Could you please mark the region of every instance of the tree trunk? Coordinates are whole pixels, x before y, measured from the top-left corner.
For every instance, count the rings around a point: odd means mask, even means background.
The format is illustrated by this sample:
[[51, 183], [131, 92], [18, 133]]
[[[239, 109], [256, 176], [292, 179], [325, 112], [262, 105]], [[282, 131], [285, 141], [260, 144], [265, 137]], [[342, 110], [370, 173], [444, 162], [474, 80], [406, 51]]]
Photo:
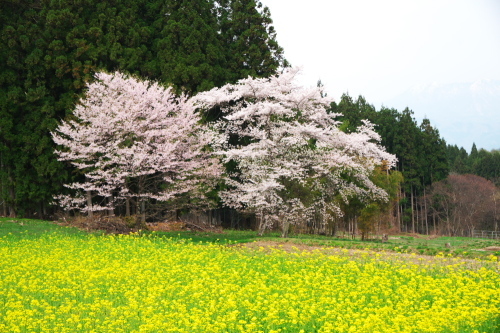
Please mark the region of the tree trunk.
[[113, 197], [111, 196], [112, 197], [108, 197], [107, 202], [108, 200], [108, 204], [110, 208], [108, 208], [108, 216], [114, 216], [114, 211], [112, 207]]
[[289, 233], [290, 224], [289, 220], [285, 218], [285, 222], [284, 220], [282, 227], [282, 232], [281, 237], [283, 238], [287, 238]]
[[[9, 188], [10, 201], [12, 201], [9, 204], [9, 216], [15, 218], [17, 215], [16, 210], [15, 197], [15, 191], [13, 186], [11, 185]], [[11, 183], [12, 181], [12, 177], [11, 179]]]
[[143, 223], [143, 225], [146, 221], [145, 203], [145, 199], [142, 199], [141, 202], [141, 223]]
[[126, 206], [126, 210], [125, 214], [126, 216], [130, 216], [130, 199], [128, 196], [125, 201]]
[[357, 221], [357, 217], [355, 217], [353, 221], [352, 228], [352, 239], [355, 239], [356, 231]]
[[493, 218], [494, 224], [494, 228], [495, 234], [498, 230], [498, 219], [497, 204], [497, 200], [500, 195], [500, 192], [496, 193], [495, 192], [493, 196], [494, 208], [494, 214]]
[[88, 217], [91, 218], [93, 217], [92, 202], [91, 191], [86, 191], [87, 204], [88, 210]]
[[[0, 180], [1, 182], [0, 195], [0, 199], [2, 199], [2, 216], [7, 216], [7, 207], [6, 203], [4, 199], [4, 178], [2, 173]], [[4, 164], [3, 166], [3, 156], [0, 152], [0, 167], [3, 173]]]
[[411, 188], [410, 200], [411, 204], [411, 217], [412, 229], [412, 233], [415, 233], [415, 224], [414, 213], [413, 198], [414, 200], [413, 192], [413, 188]]
[[432, 215], [433, 225], [433, 233], [436, 234], [437, 234], [436, 225], [436, 214], [433, 210], [433, 217]]
[[401, 232], [402, 232], [402, 206], [400, 202], [403, 197], [402, 187], [399, 184], [399, 195], [397, 205], [397, 215], [398, 231]]
[[425, 221], [426, 235], [429, 235], [428, 220], [427, 203], [427, 201], [425, 187], [424, 188], [424, 215]]
[[421, 215], [420, 205], [419, 204], [417, 195], [414, 196], [415, 204], [415, 221], [416, 225], [415, 232], [417, 233], [421, 233], [420, 225]]
[[258, 234], [259, 236], [263, 236], [264, 233], [266, 228], [266, 226], [263, 216], [264, 218], [264, 213], [262, 212], [256, 214], [256, 217], [258, 221]]

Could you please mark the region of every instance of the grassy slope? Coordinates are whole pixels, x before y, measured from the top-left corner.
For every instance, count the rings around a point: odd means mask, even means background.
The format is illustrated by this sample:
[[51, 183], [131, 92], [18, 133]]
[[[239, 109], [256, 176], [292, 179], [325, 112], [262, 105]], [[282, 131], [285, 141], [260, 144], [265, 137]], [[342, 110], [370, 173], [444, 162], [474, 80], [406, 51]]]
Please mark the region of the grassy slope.
[[[483, 239], [459, 237], [440, 237], [436, 238], [404, 236], [392, 236], [387, 243], [383, 243], [379, 240], [362, 241], [358, 239], [350, 239], [313, 235], [294, 235], [285, 239], [279, 237], [279, 233], [268, 233], [260, 238], [255, 231], [227, 230], [223, 233], [211, 233], [184, 231], [160, 232], [153, 232], [159, 237], [186, 239], [195, 242], [229, 244], [244, 243], [256, 241], [268, 241], [294, 243], [304, 245], [347, 248], [352, 249], [371, 249], [377, 251], [389, 251], [430, 255], [448, 255], [472, 258], [486, 258], [492, 255], [500, 256], [500, 251], [495, 252], [481, 250], [490, 246], [500, 246], [500, 241]], [[67, 234], [83, 235], [87, 232], [71, 227], [64, 226], [48, 221], [24, 219], [0, 218], [0, 238], [8, 234], [20, 237], [35, 237], [45, 233], [57, 232]], [[451, 248], [446, 248], [445, 243], [450, 243]]]
[[0, 238], [9, 235], [15, 237], [23, 238], [28, 236], [31, 237], [36, 237], [46, 233], [54, 233], [82, 235], [87, 233], [76, 228], [59, 225], [53, 222], [40, 220], [11, 218], [0, 217]]

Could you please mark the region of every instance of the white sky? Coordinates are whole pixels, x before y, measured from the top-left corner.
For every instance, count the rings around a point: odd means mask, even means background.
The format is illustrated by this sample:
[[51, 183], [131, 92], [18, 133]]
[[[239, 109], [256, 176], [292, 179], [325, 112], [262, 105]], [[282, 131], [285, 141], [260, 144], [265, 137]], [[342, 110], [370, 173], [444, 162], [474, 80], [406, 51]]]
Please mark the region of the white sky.
[[[415, 87], [436, 84], [475, 82], [479, 80], [500, 80], [500, 0], [343, 0], [262, 0], [262, 4], [269, 7], [277, 34], [278, 41], [285, 51], [285, 56], [293, 66], [303, 66], [303, 84], [314, 85], [321, 79], [328, 93], [338, 101], [342, 93], [347, 92], [354, 98], [361, 94], [378, 109], [383, 105], [401, 110], [405, 106], [391, 105], [390, 100]], [[423, 110], [414, 110], [417, 119], [421, 118]], [[486, 149], [500, 148], [500, 141]], [[445, 137], [446, 141], [453, 144], [454, 139]], [[433, 121], [433, 116], [427, 113], [428, 117]], [[497, 127], [500, 134], [500, 122]]]

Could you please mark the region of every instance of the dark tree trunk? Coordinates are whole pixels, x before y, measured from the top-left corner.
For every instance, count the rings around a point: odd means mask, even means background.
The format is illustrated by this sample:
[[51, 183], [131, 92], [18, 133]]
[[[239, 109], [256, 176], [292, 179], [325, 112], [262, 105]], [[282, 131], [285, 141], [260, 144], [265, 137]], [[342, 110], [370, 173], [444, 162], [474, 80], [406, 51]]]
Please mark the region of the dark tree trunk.
[[92, 204], [92, 200], [91, 191], [86, 191], [86, 195], [88, 211], [88, 217], [92, 218], [93, 216]]

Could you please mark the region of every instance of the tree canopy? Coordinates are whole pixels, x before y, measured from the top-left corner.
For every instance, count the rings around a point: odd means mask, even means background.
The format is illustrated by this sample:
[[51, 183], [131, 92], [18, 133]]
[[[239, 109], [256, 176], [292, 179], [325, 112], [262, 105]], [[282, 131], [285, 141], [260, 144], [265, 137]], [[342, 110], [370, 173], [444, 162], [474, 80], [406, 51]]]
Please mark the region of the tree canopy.
[[59, 203], [67, 209], [76, 208], [85, 211], [113, 210], [121, 204], [127, 203], [127, 215], [130, 215], [130, 200], [143, 206], [135, 210], [145, 216], [145, 201], [151, 199], [157, 202], [172, 201], [183, 194], [189, 193], [191, 201], [205, 199], [203, 188], [207, 193], [213, 186], [214, 181], [220, 177], [222, 169], [217, 159], [211, 158], [204, 148], [214, 140], [212, 132], [199, 125], [199, 115], [195, 113], [195, 108], [186, 96], [177, 97], [172, 93], [171, 88], [166, 89], [159, 84], [127, 77], [118, 72], [113, 75], [104, 73], [97, 73], [97, 81], [89, 85], [86, 95], [74, 110], [75, 120], [64, 121], [52, 135], [54, 140], [61, 148], [57, 153], [60, 160], [69, 161], [83, 173], [86, 180], [66, 185], [75, 191], [70, 195], [58, 195]]
[[[49, 212], [48, 205], [53, 195], [60, 192], [63, 184], [71, 182], [75, 175], [74, 169], [56, 159], [50, 133], [57, 127], [58, 122], [69, 118], [88, 81], [92, 81], [94, 73], [102, 70], [112, 72], [117, 70], [172, 85], [176, 91], [191, 94], [235, 81], [248, 75], [269, 76], [284, 64], [283, 51], [277, 44], [268, 11], [257, 2], [245, 2], [244, 6], [236, 5], [241, 1], [194, 0], [190, 1], [128, 0], [115, 2], [91, 0], [59, 1], [26, 1], [9, 0], [0, 2], [0, 139], [0, 195], [4, 214], [41, 215]], [[241, 26], [242, 22], [249, 22], [247, 28], [258, 32], [260, 51], [242, 56], [241, 40], [251, 40], [243, 35], [244, 31], [233, 26]], [[240, 71], [239, 65], [244, 57], [246, 71]]]
[[338, 114], [326, 112], [332, 99], [324, 97], [320, 88], [306, 88], [295, 84], [295, 78], [299, 69], [293, 68], [265, 79], [246, 79], [195, 95], [194, 100], [201, 108], [210, 109], [218, 105], [226, 116], [214, 124], [214, 128], [220, 130], [224, 138], [216, 147], [216, 152], [222, 156], [225, 163], [236, 162], [236, 171], [225, 178], [229, 189], [220, 193], [224, 204], [239, 209], [254, 211], [259, 218], [261, 230], [274, 222], [282, 223], [285, 234], [287, 224], [309, 219], [316, 213], [322, 213], [324, 221], [343, 215], [337, 200], [348, 201], [354, 197], [362, 201], [375, 198], [386, 200], [388, 195], [370, 180], [370, 176], [376, 165], [384, 161], [389, 168], [395, 164], [395, 156], [388, 153], [378, 144], [380, 137], [366, 121], [353, 132], [345, 133], [339, 129]]
[[401, 172], [403, 178], [402, 187], [402, 194], [400, 198], [400, 217], [404, 227], [416, 231], [416, 199], [423, 194], [424, 189], [432, 183], [446, 178], [449, 171], [445, 140], [441, 137], [437, 128], [433, 127], [428, 119], [424, 119], [420, 125], [415, 121], [412, 110], [407, 108], [402, 111], [383, 107], [378, 111], [361, 96], [354, 100], [348, 94], [344, 94], [338, 104], [332, 102], [331, 111], [341, 113], [340, 119], [343, 123], [342, 128], [347, 132], [351, 131], [362, 123], [363, 119], [367, 119], [375, 125], [374, 129], [381, 137], [381, 145], [385, 147], [389, 153], [395, 154], [397, 158], [396, 170]]

